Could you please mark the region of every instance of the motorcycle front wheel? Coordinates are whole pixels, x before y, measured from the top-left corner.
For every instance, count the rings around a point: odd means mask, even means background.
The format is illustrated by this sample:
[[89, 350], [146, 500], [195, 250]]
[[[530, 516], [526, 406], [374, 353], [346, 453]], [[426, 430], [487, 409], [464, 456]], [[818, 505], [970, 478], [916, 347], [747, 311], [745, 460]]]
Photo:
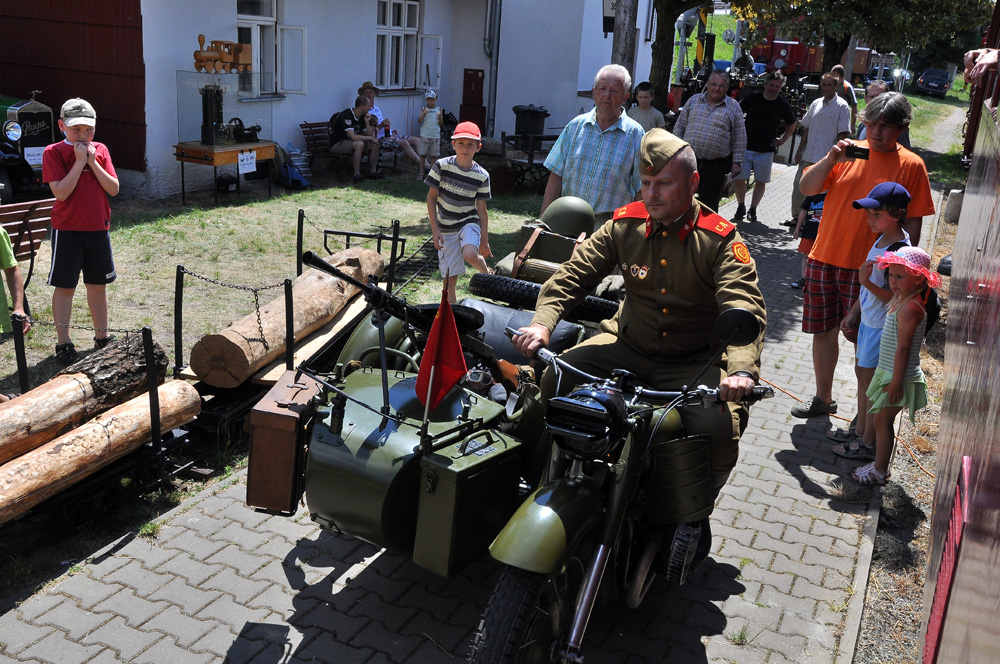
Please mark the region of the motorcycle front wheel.
[[576, 599], [584, 577], [584, 560], [574, 556], [569, 559], [560, 571], [549, 575], [538, 574], [507, 566], [501, 574], [482, 617], [469, 661], [475, 664], [529, 664], [557, 662], [559, 645], [568, 632]]

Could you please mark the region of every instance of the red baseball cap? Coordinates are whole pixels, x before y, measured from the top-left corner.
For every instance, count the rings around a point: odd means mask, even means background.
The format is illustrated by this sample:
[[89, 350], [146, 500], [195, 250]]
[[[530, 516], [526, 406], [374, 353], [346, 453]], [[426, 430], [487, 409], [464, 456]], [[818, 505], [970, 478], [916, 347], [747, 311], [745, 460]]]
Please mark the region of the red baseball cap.
[[452, 134], [452, 140], [463, 138], [470, 139], [481, 142], [481, 133], [479, 127], [473, 122], [466, 121], [458, 124]]

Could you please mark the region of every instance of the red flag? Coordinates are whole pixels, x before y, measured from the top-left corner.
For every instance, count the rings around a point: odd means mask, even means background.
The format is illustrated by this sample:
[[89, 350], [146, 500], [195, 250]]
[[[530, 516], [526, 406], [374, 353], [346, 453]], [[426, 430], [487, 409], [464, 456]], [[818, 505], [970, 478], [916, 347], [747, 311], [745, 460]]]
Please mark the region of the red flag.
[[[445, 290], [442, 295], [442, 300], [432, 325], [421, 361], [416, 383], [416, 395], [426, 407], [429, 393], [431, 411], [435, 410], [454, 385], [466, 375], [467, 369], [453, 312]], [[432, 379], [431, 372], [432, 366], [434, 370]]]

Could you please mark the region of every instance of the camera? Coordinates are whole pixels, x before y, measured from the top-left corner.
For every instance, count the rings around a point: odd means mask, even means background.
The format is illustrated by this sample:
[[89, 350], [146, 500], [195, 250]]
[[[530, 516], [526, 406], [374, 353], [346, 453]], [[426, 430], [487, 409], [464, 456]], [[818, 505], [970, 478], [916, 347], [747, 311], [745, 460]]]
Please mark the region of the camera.
[[847, 145], [844, 151], [846, 156], [850, 158], [868, 160], [869, 158], [870, 148], [857, 146], [858, 145]]

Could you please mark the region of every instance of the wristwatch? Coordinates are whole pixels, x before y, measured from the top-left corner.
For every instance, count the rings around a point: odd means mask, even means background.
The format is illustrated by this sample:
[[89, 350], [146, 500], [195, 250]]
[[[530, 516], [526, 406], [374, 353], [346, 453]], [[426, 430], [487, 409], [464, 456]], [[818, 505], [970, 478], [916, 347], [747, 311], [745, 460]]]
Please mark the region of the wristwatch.
[[748, 378], [756, 382], [755, 378], [750, 372], [744, 371], [736, 371], [729, 374], [729, 376], [739, 376], [743, 377]]

